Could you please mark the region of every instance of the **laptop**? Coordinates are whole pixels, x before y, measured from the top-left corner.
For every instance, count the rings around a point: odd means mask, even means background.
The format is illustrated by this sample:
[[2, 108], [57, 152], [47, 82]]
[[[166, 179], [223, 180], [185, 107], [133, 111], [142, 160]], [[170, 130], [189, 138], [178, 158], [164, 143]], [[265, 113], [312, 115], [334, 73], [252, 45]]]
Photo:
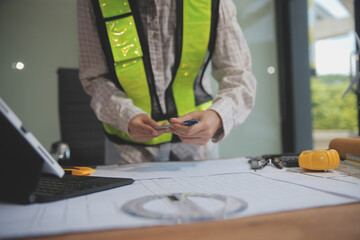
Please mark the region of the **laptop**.
[[33, 134], [25, 129], [21, 121], [0, 96], [0, 159], [1, 163], [0, 168], [0, 201], [7, 202], [25, 204], [49, 202], [74, 197], [123, 186], [135, 182], [130, 178], [115, 178], [88, 176], [75, 176], [65, 174], [63, 169], [36, 138]]

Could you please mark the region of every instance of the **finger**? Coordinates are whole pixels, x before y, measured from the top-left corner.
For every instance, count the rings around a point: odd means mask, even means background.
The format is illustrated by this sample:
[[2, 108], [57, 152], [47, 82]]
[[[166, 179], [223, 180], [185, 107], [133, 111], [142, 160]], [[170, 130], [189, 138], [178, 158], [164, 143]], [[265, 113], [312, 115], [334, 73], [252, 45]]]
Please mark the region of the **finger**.
[[189, 136], [198, 135], [202, 135], [203, 132], [206, 133], [208, 129], [202, 122], [199, 122], [198, 124], [191, 126], [185, 126], [177, 124], [175, 124], [171, 127], [171, 131], [175, 134], [183, 136]]
[[[149, 134], [146, 132], [140, 133], [142, 132], [138, 132], [138, 133], [133, 135], [132, 138], [137, 141], [146, 141], [151, 139], [154, 138], [155, 135], [153, 133]], [[163, 130], [157, 130], [157, 135], [155, 136], [159, 136], [165, 133], [171, 132], [170, 131], [170, 129], [165, 129]]]
[[130, 134], [133, 139], [141, 137], [151, 137], [158, 136], [158, 132], [154, 129], [148, 125], [144, 124], [140, 124], [135, 127], [133, 127], [131, 132], [130, 133]]
[[150, 118], [145, 118], [143, 122], [148, 125], [152, 127], [155, 127], [160, 126], [156, 121]]
[[158, 136], [160, 133], [153, 127], [156, 127], [161, 126], [158, 123], [149, 117], [146, 117], [146, 118], [142, 120], [142, 126], [140, 130], [141, 132], [147, 134], [145, 133], [150, 133], [154, 136]]
[[141, 131], [139, 132], [145, 135], [150, 135], [157, 136], [158, 134], [158, 133], [153, 127], [149, 125], [143, 124], [140, 128], [139, 130]]
[[201, 129], [196, 128], [193, 126], [184, 126], [180, 125], [176, 124], [178, 125], [173, 125], [171, 128], [171, 132], [177, 135], [184, 136], [189, 136], [196, 135], [202, 131]]
[[158, 135], [162, 135], [162, 134], [171, 132], [170, 128], [165, 129], [157, 130], [158, 134]]
[[[163, 122], [162, 124], [157, 126], [153, 127], [156, 131], [157, 129], [158, 134], [160, 135], [164, 133], [168, 133], [171, 132], [169, 125], [168, 127], [168, 122]], [[161, 129], [162, 128], [157, 128], [157, 127], [161, 126], [159, 127], [163, 126], [167, 126], [165, 128]]]
[[137, 141], [142, 141], [149, 140], [153, 138], [158, 136], [160, 134], [156, 131], [156, 129], [154, 133], [153, 130], [148, 131], [140, 130], [142, 128], [138, 128], [137, 131], [133, 131], [131, 135], [132, 139], [136, 140]]
[[199, 120], [198, 117], [199, 119], [197, 112], [191, 112], [185, 115], [181, 116], [180, 116], [176, 118], [170, 118], [170, 122], [174, 124], [179, 124], [185, 121], [190, 120]]
[[[154, 125], [156, 126], [160, 126], [158, 123], [150, 119], [143, 122], [150, 125], [142, 125], [139, 129], [138, 127], [138, 131], [133, 134], [137, 137], [147, 137], [151, 132], [151, 136], [157, 136], [162, 135], [162, 134], [171, 132], [171, 130], [169, 128], [157, 130], [158, 129], [154, 129], [154, 127], [149, 127]], [[161, 125], [166, 125], [169, 124], [165, 122]], [[156, 135], [155, 133], [156, 131]]]

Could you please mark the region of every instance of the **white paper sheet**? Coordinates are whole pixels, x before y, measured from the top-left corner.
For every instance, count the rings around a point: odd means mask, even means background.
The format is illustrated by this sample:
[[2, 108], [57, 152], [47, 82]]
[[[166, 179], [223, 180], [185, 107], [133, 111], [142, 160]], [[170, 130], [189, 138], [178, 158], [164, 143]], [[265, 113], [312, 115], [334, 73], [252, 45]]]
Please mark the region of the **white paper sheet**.
[[[194, 193], [219, 194], [240, 199], [247, 203], [247, 208], [240, 212], [223, 217], [234, 218], [292, 210], [350, 203], [360, 201], [360, 179], [335, 171], [323, 173], [312, 173], [304, 172], [300, 169], [287, 169], [279, 170], [269, 165], [260, 171], [250, 170], [246, 158], [239, 158], [235, 159], [190, 162], [147, 163], [128, 166], [111, 166], [99, 168], [94, 175], [117, 177], [131, 177], [137, 180], [133, 184], [115, 189], [51, 203], [30, 205], [26, 206], [0, 203], [0, 238], [37, 236], [64, 233], [122, 228], [130, 228], [148, 226], [176, 224], [180, 221], [173, 221], [140, 217], [127, 214], [123, 211], [122, 206], [129, 201], [142, 197], [166, 194], [170, 195], [174, 193]], [[175, 205], [168, 202], [163, 204], [160, 202], [148, 204], [147, 208], [153, 211], [166, 211], [167, 206], [170, 210], [176, 212]], [[218, 208], [215, 201], [206, 201], [202, 204], [200, 200], [196, 204], [201, 205], [205, 212], [211, 208]]]
[[119, 166], [115, 165], [101, 167], [97, 167], [94, 176], [123, 177], [129, 177], [138, 180], [143, 179], [160, 178], [194, 176], [202, 176], [207, 175], [250, 171], [249, 166], [247, 162], [247, 158], [234, 158], [232, 159], [200, 161], [178, 162], [169, 162], [163, 163], [159, 162], [151, 163], [145, 163]]

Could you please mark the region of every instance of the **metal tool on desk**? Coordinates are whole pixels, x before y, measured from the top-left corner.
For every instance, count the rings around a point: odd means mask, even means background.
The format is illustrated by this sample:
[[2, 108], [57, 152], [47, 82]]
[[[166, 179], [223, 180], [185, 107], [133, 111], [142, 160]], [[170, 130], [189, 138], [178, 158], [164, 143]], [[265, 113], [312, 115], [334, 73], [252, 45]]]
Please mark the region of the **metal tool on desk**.
[[300, 167], [312, 171], [325, 171], [336, 168], [339, 164], [340, 160], [339, 155], [337, 151], [333, 149], [326, 149], [322, 150], [302, 151], [301, 154], [288, 153], [284, 154], [273, 154], [263, 155], [258, 157], [252, 158], [249, 161], [251, 169], [255, 170], [259, 170], [263, 168], [269, 164], [269, 163], [279, 169], [282, 169], [282, 167]]
[[263, 155], [253, 158], [252, 158], [248, 161], [252, 170], [259, 170], [263, 168], [269, 164], [269, 163], [279, 169], [281, 169], [284, 167], [297, 167], [299, 166], [298, 162], [298, 158], [299, 154], [291, 153], [287, 153], [283, 154], [269, 154]]

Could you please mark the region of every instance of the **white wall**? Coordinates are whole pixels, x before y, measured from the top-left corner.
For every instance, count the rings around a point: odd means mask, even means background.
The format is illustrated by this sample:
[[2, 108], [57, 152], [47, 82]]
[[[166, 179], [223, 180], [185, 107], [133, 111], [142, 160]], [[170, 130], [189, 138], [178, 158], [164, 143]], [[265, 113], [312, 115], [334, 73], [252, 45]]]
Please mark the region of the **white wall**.
[[[253, 63], [253, 71], [258, 83], [255, 107], [253, 111], [245, 123], [235, 128], [227, 139], [221, 142], [220, 147], [220, 153], [221, 157], [253, 156], [264, 154], [281, 152], [281, 137], [279, 99], [277, 66], [275, 17], [274, 12], [274, 4], [272, 0], [245, 0], [237, 1], [233, 1], [237, 7], [237, 18], [247, 40], [251, 52]], [[275, 74], [268, 74], [267, 69], [270, 66], [275, 66]]]
[[[78, 68], [78, 48], [76, 14], [76, 0], [33, 0], [29, 1], [23, 0], [1, 0], [0, 6], [0, 95], [24, 122], [24, 126], [36, 136], [48, 150], [52, 143], [60, 139], [57, 97], [57, 68], [62, 67]], [[12, 69], [12, 62], [21, 61], [26, 65], [22, 71]]]
[[[1, 0], [0, 5], [0, 95], [14, 110], [24, 122], [26, 128], [35, 134], [48, 150], [52, 143], [60, 139], [57, 103], [57, 77], [56, 70], [61, 67], [78, 68], [78, 48], [76, 14], [76, 0], [34, 0], [30, 1], [22, 0]], [[246, 156], [280, 152], [281, 148], [280, 120], [277, 73], [271, 75], [267, 73], [267, 67], [272, 66], [277, 67], [273, 0], [243, 0], [241, 1], [234, 1], [238, 10], [238, 19], [246, 37], [253, 57], [253, 69], [258, 82], [257, 98], [255, 108], [246, 122], [232, 131], [231, 135], [220, 144], [220, 157]], [[12, 69], [12, 62], [23, 61], [26, 67], [21, 71]]]

